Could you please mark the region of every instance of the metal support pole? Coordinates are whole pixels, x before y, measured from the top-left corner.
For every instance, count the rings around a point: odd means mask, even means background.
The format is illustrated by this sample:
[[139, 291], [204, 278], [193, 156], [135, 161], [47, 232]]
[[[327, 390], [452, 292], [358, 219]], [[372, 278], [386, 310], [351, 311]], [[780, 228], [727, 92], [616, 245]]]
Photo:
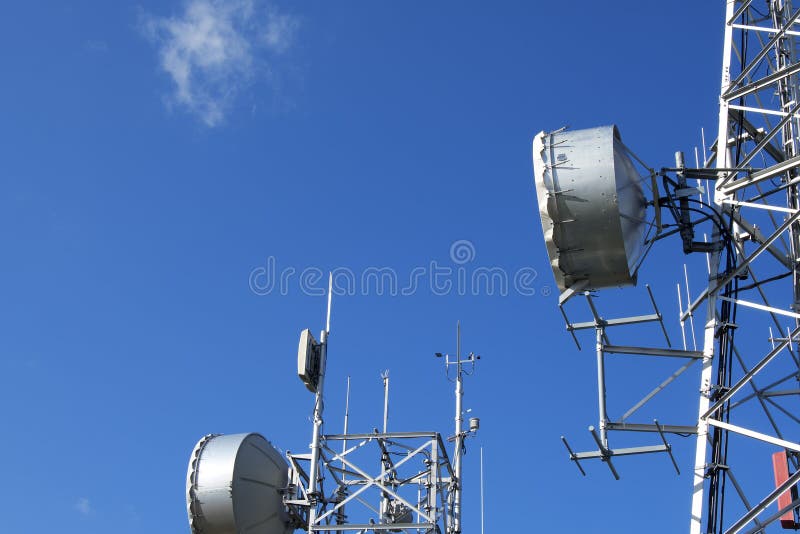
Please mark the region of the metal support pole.
[[[384, 389], [384, 401], [383, 424], [383, 433], [386, 434], [388, 425], [389, 395], [389, 371], [385, 370], [381, 375]], [[381, 500], [379, 513], [382, 522], [388, 520], [389, 504], [388, 494], [383, 491]], [[380, 462], [382, 471], [386, 469], [388, 458], [382, 457]], [[384, 450], [384, 454], [388, 454], [385, 449]]]
[[[703, 356], [699, 395], [698, 419], [695, 458], [693, 476], [692, 501], [690, 523], [690, 534], [701, 534], [703, 521], [704, 489], [706, 474], [709, 424], [703, 416], [709, 408], [715, 350], [716, 312], [718, 285], [719, 258], [720, 254], [717, 249], [710, 253], [710, 267], [707, 302], [703, 341]], [[724, 37], [718, 123], [718, 130], [716, 168], [730, 168], [728, 145], [729, 131], [729, 109], [727, 100], [721, 96], [727, 92], [731, 82], [730, 73], [733, 39], [732, 19], [735, 11], [735, 0], [726, 0]], [[719, 189], [715, 187], [714, 203], [720, 205], [723, 196]], [[712, 238], [712, 242], [720, 239], [719, 232], [715, 228]]]
[[[438, 517], [437, 497], [439, 489], [439, 453], [437, 440], [433, 438], [431, 446], [431, 454], [428, 478], [427, 483], [427, 504], [425, 509], [429, 516], [434, 517]], [[445, 532], [449, 527], [445, 514]]]
[[[708, 409], [710, 401], [713, 361], [715, 353], [716, 303], [716, 292], [709, 293], [709, 298], [704, 334], [703, 366], [701, 373], [700, 395], [698, 408], [699, 413], [694, 470], [693, 475], [693, 491], [690, 534], [701, 534], [701, 527], [703, 515], [704, 495], [704, 488], [707, 466], [706, 462], [708, 443], [708, 432], [709, 426], [707, 420], [702, 417]], [[715, 252], [712, 255], [712, 270], [716, 272], [718, 265], [719, 253]]]
[[455, 397], [455, 437], [454, 470], [453, 533], [458, 534], [461, 532], [461, 501], [462, 493], [461, 489], [463, 441], [464, 437], [462, 431], [463, 415], [462, 410], [463, 388], [462, 365], [460, 353], [461, 351], [460, 320], [457, 326], [457, 353], [456, 351], [457, 371]]
[[600, 439], [603, 448], [608, 448], [607, 431], [607, 423], [608, 421], [606, 409], [606, 397], [605, 376], [603, 340], [604, 338], [604, 328], [599, 326], [596, 329], [597, 374], [598, 386], [599, 429], [600, 435]]
[[309, 477], [309, 494], [310, 504], [308, 520], [308, 533], [313, 533], [317, 512], [317, 501], [319, 494], [318, 485], [321, 475], [319, 467], [321, 433], [323, 424], [323, 397], [324, 381], [326, 365], [327, 341], [327, 330], [321, 331], [320, 352], [320, 373], [317, 388], [315, 394], [315, 402], [313, 418], [313, 433], [311, 447], [311, 455]]

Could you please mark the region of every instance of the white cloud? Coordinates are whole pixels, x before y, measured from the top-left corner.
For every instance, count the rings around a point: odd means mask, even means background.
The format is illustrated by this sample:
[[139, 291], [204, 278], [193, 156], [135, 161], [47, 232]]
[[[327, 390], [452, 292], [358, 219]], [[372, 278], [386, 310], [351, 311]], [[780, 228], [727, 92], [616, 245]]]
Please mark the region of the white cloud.
[[281, 14], [273, 10], [269, 10], [268, 17], [264, 39], [268, 47], [276, 52], [281, 53], [287, 50], [291, 45], [293, 41], [295, 33], [298, 27], [298, 22], [296, 18], [289, 15]]
[[256, 0], [188, 0], [181, 17], [145, 17], [144, 29], [148, 37], [157, 44], [161, 67], [172, 79], [175, 89], [169, 100], [197, 115], [207, 126], [212, 127], [222, 122], [228, 109], [239, 92], [247, 86], [258, 73], [254, 65], [261, 64], [260, 52], [267, 50], [275, 53], [284, 52], [290, 47], [298, 24], [294, 16], [278, 13], [275, 9], [264, 10], [259, 8]]
[[108, 43], [102, 40], [88, 40], [84, 42], [84, 47], [87, 51], [95, 53], [105, 53], [109, 51]]
[[84, 497], [80, 497], [77, 501], [74, 506], [75, 508], [81, 515], [86, 516], [90, 515], [92, 513], [93, 509], [90, 502], [88, 498]]

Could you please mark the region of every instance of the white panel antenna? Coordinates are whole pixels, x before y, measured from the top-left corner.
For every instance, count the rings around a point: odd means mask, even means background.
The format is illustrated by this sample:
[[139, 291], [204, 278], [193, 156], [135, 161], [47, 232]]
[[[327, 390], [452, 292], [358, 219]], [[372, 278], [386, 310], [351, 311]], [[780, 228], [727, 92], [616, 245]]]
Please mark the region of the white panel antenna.
[[298, 350], [297, 363], [298, 375], [301, 380], [312, 393], [316, 391], [319, 382], [321, 357], [321, 344], [317, 342], [310, 330], [306, 329], [301, 332]]

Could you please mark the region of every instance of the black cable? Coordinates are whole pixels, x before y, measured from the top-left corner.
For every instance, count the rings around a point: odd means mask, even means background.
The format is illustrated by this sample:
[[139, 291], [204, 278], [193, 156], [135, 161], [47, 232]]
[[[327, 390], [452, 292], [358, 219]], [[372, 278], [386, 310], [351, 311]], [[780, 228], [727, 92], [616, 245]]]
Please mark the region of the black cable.
[[[787, 271], [787, 272], [753, 283], [749, 285], [737, 288], [737, 291], [745, 291], [756, 288], [762, 285], [788, 277], [792, 275], [792, 271]], [[727, 297], [731, 296], [727, 294], [723, 295]]]
[[[720, 306], [720, 321], [722, 328], [719, 334], [719, 357], [717, 365], [717, 386], [725, 388], [730, 388], [735, 329], [730, 326], [735, 324], [737, 308], [736, 301], [738, 294], [738, 277], [733, 277], [725, 286], [724, 293], [733, 295], [731, 300], [723, 300]], [[714, 469], [710, 486], [709, 512], [713, 506], [714, 526], [709, 523], [709, 527], [715, 526], [719, 534], [723, 532], [727, 475], [725, 470], [719, 471], [718, 466], [727, 465], [728, 442], [728, 432], [716, 427], [712, 443], [712, 462]], [[732, 272], [736, 267], [736, 253], [732, 246], [733, 218], [730, 216], [725, 235], [725, 265], [726, 273]], [[738, 120], [736, 133], [734, 166], [738, 167], [741, 160], [742, 150], [743, 120]], [[740, 44], [740, 69], [744, 69], [747, 55], [748, 31], [744, 30]], [[730, 422], [730, 400], [721, 407], [721, 419]], [[745, 10], [742, 18], [745, 25], [749, 23], [749, 11]], [[739, 105], [744, 105], [743, 97], [739, 99]]]

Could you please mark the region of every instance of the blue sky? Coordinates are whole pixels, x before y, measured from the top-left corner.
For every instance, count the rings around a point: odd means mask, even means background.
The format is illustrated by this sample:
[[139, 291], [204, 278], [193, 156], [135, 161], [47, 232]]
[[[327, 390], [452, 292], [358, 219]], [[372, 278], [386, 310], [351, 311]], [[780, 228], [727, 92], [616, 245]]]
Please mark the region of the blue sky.
[[[464, 349], [484, 355], [477, 373], [466, 381], [466, 404], [484, 423], [466, 458], [466, 531], [478, 532], [478, 447], [485, 448], [487, 530], [562, 532], [676, 532], [688, 524], [692, 439], [675, 444], [684, 474], [676, 477], [666, 456], [618, 461], [623, 480], [615, 483], [603, 465], [589, 465], [584, 479], [567, 459], [559, 438], [564, 433], [577, 450], [592, 447], [585, 427], [596, 420], [593, 350], [576, 351], [559, 315], [541, 234], [532, 179], [530, 142], [536, 132], [568, 125], [577, 128], [616, 123], [628, 145], [655, 167], [671, 165], [674, 150], [694, 151], [702, 128], [714, 139], [724, 7], [718, 2], [498, 2], [228, 2], [190, 0], [183, 2], [30, 2], [10, 4], [0, 22], [0, 101], [0, 241], [3, 245], [0, 356], [4, 523], [8, 532], [118, 533], [187, 532], [183, 489], [187, 460], [194, 444], [204, 433], [260, 432], [283, 450], [304, 451], [310, 441], [312, 398], [294, 374], [299, 330], [322, 328], [325, 300], [304, 290], [299, 273], [386, 267], [408, 281], [415, 268], [499, 267], [508, 273], [534, 269], [525, 292], [437, 291], [424, 282], [403, 296], [363, 289], [335, 298], [327, 393], [327, 431], [340, 431], [346, 375], [352, 376], [352, 429], [368, 431], [380, 424], [381, 370], [391, 369], [392, 430], [452, 430], [452, 392], [434, 352], [455, 352], [455, 321], [462, 320]], [[665, 282], [656, 289], [676, 340], [674, 287], [683, 272], [655, 261], [647, 275]], [[285, 291], [254, 291], [253, 279], [272, 259], [278, 271], [295, 270]], [[694, 415], [696, 383], [688, 382], [678, 400], [664, 405], [664, 421]], [[619, 382], [637, 396], [646, 372], [624, 368]], [[451, 257], [451, 245], [462, 239], [470, 256], [462, 265]], [[610, 296], [619, 310], [636, 301]]]

